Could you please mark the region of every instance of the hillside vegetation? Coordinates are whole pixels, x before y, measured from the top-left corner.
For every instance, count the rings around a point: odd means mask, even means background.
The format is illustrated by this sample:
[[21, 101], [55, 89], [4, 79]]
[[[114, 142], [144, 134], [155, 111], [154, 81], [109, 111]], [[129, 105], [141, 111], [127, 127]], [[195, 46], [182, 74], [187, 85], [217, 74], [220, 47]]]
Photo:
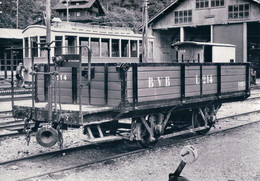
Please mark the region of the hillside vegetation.
[[[99, 24], [113, 26], [119, 26], [132, 28], [134, 30], [141, 26], [142, 22], [142, 0], [100, 0], [100, 2], [104, 8], [105, 12], [106, 12], [106, 16], [98, 18], [93, 18], [93, 24]], [[45, 11], [46, 0], [19, 0], [19, 16], [18, 14], [19, 22], [19, 28], [22, 29], [31, 24], [35, 22], [42, 17]], [[0, 16], [1, 24], [1, 28], [16, 28], [16, 15], [17, 5], [16, 7], [17, 0], [2, 0], [2, 9], [3, 13]], [[153, 0], [149, 0], [149, 6], [148, 10], [149, 14], [149, 18], [153, 16], [169, 4], [172, 0], [159, 0], [161, 1]], [[51, 0], [52, 7], [60, 0]], [[53, 18], [56, 14], [53, 10], [52, 14]]]

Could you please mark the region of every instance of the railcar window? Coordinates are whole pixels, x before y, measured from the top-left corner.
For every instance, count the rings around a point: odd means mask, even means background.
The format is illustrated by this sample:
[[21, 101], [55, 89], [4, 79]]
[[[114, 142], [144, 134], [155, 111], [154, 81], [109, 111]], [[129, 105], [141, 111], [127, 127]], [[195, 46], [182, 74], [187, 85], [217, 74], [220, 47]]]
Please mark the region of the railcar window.
[[[89, 38], [80, 37], [79, 42], [80, 40], [80, 46], [89, 46]], [[82, 56], [88, 56], [88, 49], [86, 47], [82, 47], [81, 50]]]
[[131, 57], [137, 57], [137, 40], [132, 40], [130, 41], [131, 51], [130, 49], [131, 53]]
[[46, 36], [41, 36], [40, 39], [40, 57], [47, 57], [47, 50], [43, 48], [47, 45], [43, 44], [46, 43]]
[[142, 47], [142, 40], [139, 40], [139, 59], [140, 59], [143, 52]]
[[99, 57], [100, 55], [100, 49], [99, 42], [99, 38], [91, 38], [91, 45], [90, 46], [92, 50], [92, 56], [95, 57]]
[[110, 50], [109, 43], [109, 39], [102, 39], [101, 42], [101, 56], [104, 57], [109, 57], [110, 56], [109, 53], [109, 48]]
[[29, 39], [27, 38], [24, 39], [25, 43], [25, 57], [28, 57], [29, 55]]
[[119, 57], [119, 40], [113, 39], [112, 42], [112, 57]]
[[57, 55], [61, 55], [62, 53], [62, 36], [55, 36], [55, 50], [54, 54]]
[[38, 37], [32, 37], [30, 38], [31, 42], [31, 47], [32, 53], [31, 51], [32, 55], [32, 56], [37, 57], [38, 57], [38, 46], [37, 41], [38, 43]]
[[121, 43], [121, 56], [124, 57], [128, 57], [129, 55], [129, 47], [128, 40], [122, 40]]
[[76, 47], [77, 43], [76, 38], [75, 36], [66, 36], [66, 40], [65, 43], [67, 47], [68, 45], [68, 48], [67, 53], [70, 54], [76, 54]]

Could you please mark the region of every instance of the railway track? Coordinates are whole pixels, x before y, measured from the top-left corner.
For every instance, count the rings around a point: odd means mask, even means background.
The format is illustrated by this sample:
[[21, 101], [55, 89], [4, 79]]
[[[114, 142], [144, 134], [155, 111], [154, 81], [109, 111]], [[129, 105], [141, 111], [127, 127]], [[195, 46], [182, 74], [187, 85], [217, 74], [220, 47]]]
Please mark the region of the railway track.
[[[15, 101], [24, 100], [28, 100], [32, 98], [31, 94], [23, 94], [25, 95], [20, 96], [22, 95], [16, 96], [14, 98]], [[0, 102], [8, 102], [12, 100], [12, 97], [8, 96], [6, 97], [0, 97]]]
[[[89, 166], [97, 163], [101, 163], [105, 162], [119, 158], [135, 154], [144, 152], [148, 150], [151, 150], [158, 147], [156, 145], [155, 147], [149, 148], [140, 148], [129, 151], [125, 153], [121, 153], [107, 157], [106, 155], [106, 157], [91, 161], [88, 161], [77, 165], [71, 166], [41, 174], [21, 179], [21, 181], [26, 180], [34, 179], [45, 176], [61, 172], [75, 169]], [[158, 145], [161, 147], [162, 147], [174, 144], [180, 144], [180, 143], [189, 141], [195, 139], [199, 139], [206, 136], [209, 136], [217, 134], [222, 133], [236, 129], [247, 125], [254, 124], [260, 122], [260, 120], [258, 120], [256, 121], [247, 123], [247, 124], [240, 125], [221, 130], [220, 131], [210, 132], [206, 135], [202, 136], [203, 135], [194, 135], [183, 138], [175, 139], [172, 141]], [[221, 118], [221, 120], [229, 119], [231, 118], [235, 118], [243, 116], [254, 113], [252, 112], [248, 113], [246, 113], [239, 115], [230, 116]], [[60, 154], [64, 154], [64, 151], [61, 150], [57, 152], [57, 153], [53, 152], [54, 153], [58, 155]], [[259, 111], [254, 111], [258, 113], [260, 112], [260, 110], [259, 109]], [[70, 149], [70, 151], [74, 151], [74, 149]], [[58, 154], [57, 154], [58, 152], [60, 153]], [[85, 147], [80, 147], [83, 148]]]
[[[88, 144], [80, 146], [65, 149], [48, 152], [30, 156], [25, 157], [6, 161], [2, 162], [0, 162], [0, 165], [5, 165], [22, 161], [29, 160], [44, 158], [59, 156], [69, 154], [67, 153], [75, 152], [86, 149], [91, 149], [89, 148], [95, 149], [96, 145], [91, 144]], [[89, 161], [81, 164], [59, 169], [46, 173], [27, 178], [21, 180], [25, 180], [40, 177], [46, 175], [60, 172], [77, 168], [84, 167], [89, 165], [114, 159], [133, 154], [142, 152], [148, 149], [154, 149], [152, 148], [136, 148], [129, 151], [128, 151], [124, 153], [119, 153], [115, 155], [109, 157], [107, 156], [103, 158], [96, 160]], [[164, 143], [158, 145], [160, 146], [164, 146], [171, 144], [178, 144], [178, 143], [193, 139], [204, 137], [204, 136], [192, 134], [193, 135], [187, 135], [174, 139], [174, 141], [169, 141], [171, 142], [164, 145]], [[219, 122], [224, 121], [228, 119], [237, 119], [237, 118], [253, 114], [260, 113], [260, 110], [256, 111], [254, 111], [241, 114], [225, 117], [219, 119]], [[257, 123], [255, 122], [260, 122], [260, 120], [256, 120], [258, 121], [248, 122], [248, 123], [232, 127], [226, 129], [222, 129], [217, 131], [210, 132], [205, 136], [215, 134], [234, 129], [247, 125]]]

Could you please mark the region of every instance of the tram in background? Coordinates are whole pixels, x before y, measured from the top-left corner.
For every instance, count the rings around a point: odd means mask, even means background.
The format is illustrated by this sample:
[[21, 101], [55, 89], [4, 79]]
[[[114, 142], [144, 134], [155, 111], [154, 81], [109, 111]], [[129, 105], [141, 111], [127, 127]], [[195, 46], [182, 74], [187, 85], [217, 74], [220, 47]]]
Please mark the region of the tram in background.
[[[137, 63], [142, 52], [142, 35], [135, 33], [128, 28], [100, 26], [69, 22], [53, 22], [51, 28], [51, 43], [50, 58], [59, 55], [71, 55], [80, 53], [80, 46], [89, 46], [92, 52], [91, 61], [94, 63], [120, 63], [124, 62], [129, 63]], [[32, 64], [31, 58], [34, 57], [34, 64], [47, 63], [47, 51], [45, 47], [46, 45], [46, 27], [42, 25], [30, 25], [23, 32], [23, 40], [24, 48], [23, 52], [24, 58], [24, 65], [28, 71], [24, 74], [25, 82], [31, 82], [31, 77], [30, 75]], [[153, 58], [153, 45], [154, 37], [148, 37], [148, 58], [151, 62]], [[87, 50], [82, 51], [82, 62], [86, 64], [88, 54]]]

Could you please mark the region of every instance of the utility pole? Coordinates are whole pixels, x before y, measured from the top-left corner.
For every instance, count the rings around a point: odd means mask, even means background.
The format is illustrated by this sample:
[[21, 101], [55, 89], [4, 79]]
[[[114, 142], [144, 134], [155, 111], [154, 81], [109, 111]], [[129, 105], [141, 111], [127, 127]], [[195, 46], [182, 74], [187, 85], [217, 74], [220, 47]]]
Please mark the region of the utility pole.
[[69, 22], [69, 0], [67, 0], [67, 22]]
[[[47, 71], [50, 71], [50, 55], [51, 47], [50, 49], [51, 41], [51, 22], [50, 24], [51, 18], [51, 0], [46, 0], [46, 42], [47, 46], [48, 60], [48, 66]], [[48, 121], [52, 121], [52, 102], [51, 85], [51, 78], [49, 75], [47, 80], [48, 88]]]
[[19, 0], [17, 0], [17, 6], [16, 19], [16, 29], [18, 29], [18, 20], [19, 22], [18, 14], [19, 10], [18, 12], [19, 8], [18, 10], [19, 3]]
[[[3, 4], [2, 0], [0, 0], [0, 14], [2, 14], [2, 4]], [[0, 18], [0, 27], [2, 27], [2, 23]]]
[[148, 31], [147, 33], [148, 27], [148, 0], [143, 0], [142, 19], [143, 26], [142, 29], [142, 62], [147, 63], [148, 61]]
[[51, 22], [50, 24], [51, 18], [51, 0], [46, 0], [46, 43], [49, 44], [50, 44], [51, 40]]

